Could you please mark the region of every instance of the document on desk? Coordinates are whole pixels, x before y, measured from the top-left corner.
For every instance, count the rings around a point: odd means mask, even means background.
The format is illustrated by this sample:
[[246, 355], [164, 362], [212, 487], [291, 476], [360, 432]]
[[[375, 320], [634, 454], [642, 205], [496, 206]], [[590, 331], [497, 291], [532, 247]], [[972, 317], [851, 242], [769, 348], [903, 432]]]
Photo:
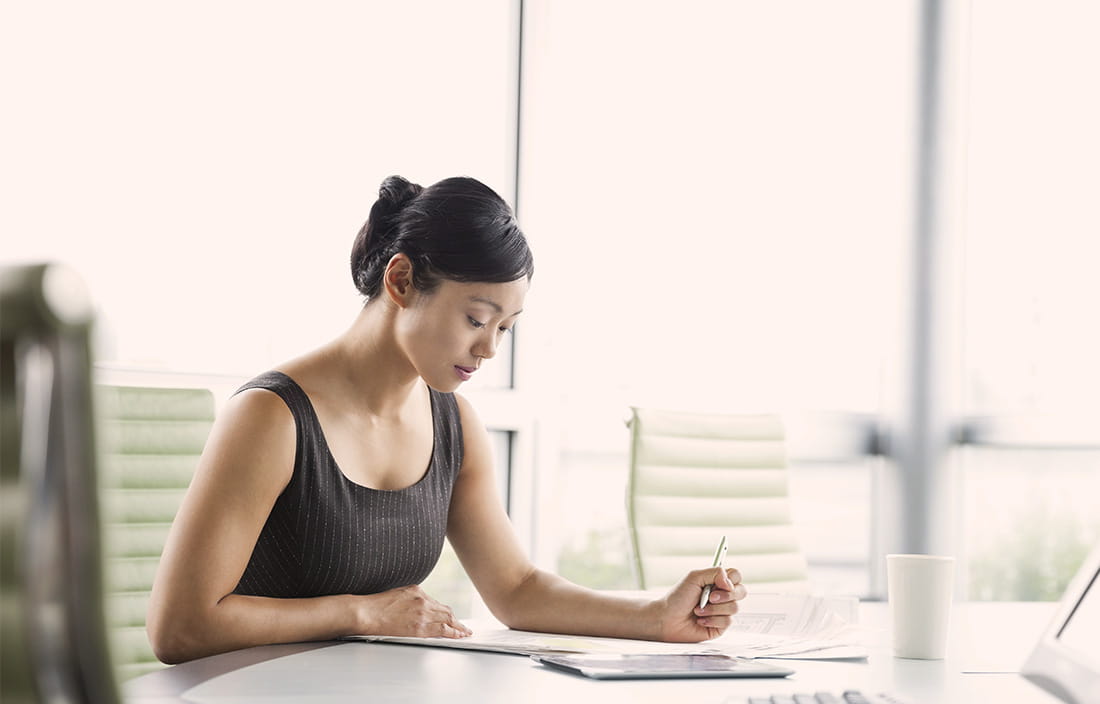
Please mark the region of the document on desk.
[[852, 596], [822, 596], [787, 594], [757, 594], [746, 598], [730, 629], [714, 642], [736, 651], [743, 657], [755, 657], [805, 659], [862, 659], [868, 656], [864, 632], [857, 626], [859, 598]]
[[703, 644], [677, 644], [637, 640], [556, 634], [513, 630], [502, 625], [489, 622], [467, 621], [467, 625], [473, 630], [473, 635], [465, 638], [413, 637], [365, 635], [347, 637], [346, 639], [488, 651], [523, 655], [560, 653], [611, 654], [704, 653], [712, 650], [699, 647]]
[[698, 643], [669, 643], [652, 641], [530, 632], [509, 629], [496, 621], [467, 621], [474, 635], [460, 639], [365, 635], [351, 636], [345, 639], [488, 651], [524, 655], [560, 653], [629, 654], [720, 654], [749, 658], [816, 659], [865, 659], [868, 654], [853, 623], [856, 599], [837, 602], [835, 598], [798, 595], [761, 595], [754, 605], [746, 598], [744, 611], [735, 617], [733, 626], [719, 638]]

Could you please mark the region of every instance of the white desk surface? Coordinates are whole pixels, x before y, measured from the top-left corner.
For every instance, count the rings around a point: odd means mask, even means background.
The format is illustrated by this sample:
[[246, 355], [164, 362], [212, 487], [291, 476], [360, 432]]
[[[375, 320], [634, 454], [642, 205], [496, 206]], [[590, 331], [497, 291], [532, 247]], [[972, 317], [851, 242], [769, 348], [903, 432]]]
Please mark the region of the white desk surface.
[[743, 704], [748, 696], [831, 690], [859, 689], [867, 693], [891, 692], [917, 704], [953, 704], [957, 702], [993, 702], [1011, 704], [1055, 704], [1057, 700], [1015, 674], [1054, 612], [1054, 603], [991, 603], [954, 604], [948, 658], [938, 662], [895, 658], [890, 654], [886, 604], [860, 604], [861, 625], [870, 628], [870, 657], [863, 661], [780, 661], [797, 672], [786, 679], [753, 679], [594, 681], [545, 668], [522, 656], [438, 648], [362, 642], [331, 642], [258, 647], [203, 659], [151, 673], [123, 684], [126, 704], [305, 702], [392, 702], [466, 704], [515, 704], [519, 702], [689, 702], [693, 704]]

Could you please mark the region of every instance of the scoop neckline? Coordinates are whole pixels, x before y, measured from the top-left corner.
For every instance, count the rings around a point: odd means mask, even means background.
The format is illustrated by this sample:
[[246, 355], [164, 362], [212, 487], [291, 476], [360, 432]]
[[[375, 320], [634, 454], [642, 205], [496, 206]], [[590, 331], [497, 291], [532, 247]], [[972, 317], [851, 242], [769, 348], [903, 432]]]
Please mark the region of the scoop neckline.
[[292, 384], [305, 401], [306, 407], [310, 417], [310, 421], [316, 426], [326, 457], [339, 476], [349, 485], [358, 489], [386, 494], [392, 494], [410, 491], [425, 483], [435, 469], [437, 462], [437, 446], [435, 429], [438, 418], [438, 411], [436, 393], [430, 386], [428, 387], [432, 428], [432, 448], [427, 466], [420, 477], [410, 485], [394, 489], [385, 489], [373, 487], [357, 482], [349, 477], [342, 469], [332, 452], [324, 430], [311, 399], [308, 394], [293, 378], [284, 372], [277, 370], [272, 370], [272, 374], [279, 375]]

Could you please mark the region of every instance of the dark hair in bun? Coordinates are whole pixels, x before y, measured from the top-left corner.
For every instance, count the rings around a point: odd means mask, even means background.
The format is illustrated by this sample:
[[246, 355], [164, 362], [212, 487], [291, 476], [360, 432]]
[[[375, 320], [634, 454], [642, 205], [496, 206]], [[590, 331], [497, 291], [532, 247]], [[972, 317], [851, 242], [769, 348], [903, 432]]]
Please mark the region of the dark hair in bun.
[[504, 283], [533, 275], [533, 258], [524, 235], [518, 226], [510, 208], [498, 194], [479, 181], [466, 177], [447, 178], [425, 189], [399, 176], [389, 176], [380, 186], [378, 199], [372, 207], [368, 218], [355, 239], [351, 254], [351, 271], [356, 287], [369, 301], [379, 293], [386, 264], [395, 254], [404, 253], [413, 263], [413, 282], [418, 290], [430, 294], [443, 279], [465, 282]]

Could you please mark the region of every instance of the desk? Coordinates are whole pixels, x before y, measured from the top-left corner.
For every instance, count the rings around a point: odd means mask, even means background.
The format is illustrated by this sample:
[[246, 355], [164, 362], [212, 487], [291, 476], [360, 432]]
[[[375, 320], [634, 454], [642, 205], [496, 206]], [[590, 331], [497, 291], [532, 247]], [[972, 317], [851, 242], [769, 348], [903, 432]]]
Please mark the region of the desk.
[[355, 642], [330, 642], [258, 647], [194, 661], [132, 679], [123, 686], [126, 704], [173, 704], [179, 702], [221, 704], [375, 702], [482, 704], [617, 702], [645, 703], [742, 704], [747, 696], [826, 690], [860, 689], [871, 693], [887, 691], [908, 697], [914, 704], [953, 704], [957, 702], [1004, 702], [1012, 704], [1055, 704], [1057, 700], [1011, 672], [1019, 666], [1053, 614], [1054, 603], [975, 603], [954, 605], [947, 660], [924, 661], [893, 658], [889, 651], [888, 614], [884, 603], [865, 603], [860, 606], [860, 623], [870, 629], [870, 657], [865, 661], [842, 662], [786, 661], [797, 673], [787, 679], [709, 680], [593, 681], [546, 669], [521, 656], [391, 644]]

